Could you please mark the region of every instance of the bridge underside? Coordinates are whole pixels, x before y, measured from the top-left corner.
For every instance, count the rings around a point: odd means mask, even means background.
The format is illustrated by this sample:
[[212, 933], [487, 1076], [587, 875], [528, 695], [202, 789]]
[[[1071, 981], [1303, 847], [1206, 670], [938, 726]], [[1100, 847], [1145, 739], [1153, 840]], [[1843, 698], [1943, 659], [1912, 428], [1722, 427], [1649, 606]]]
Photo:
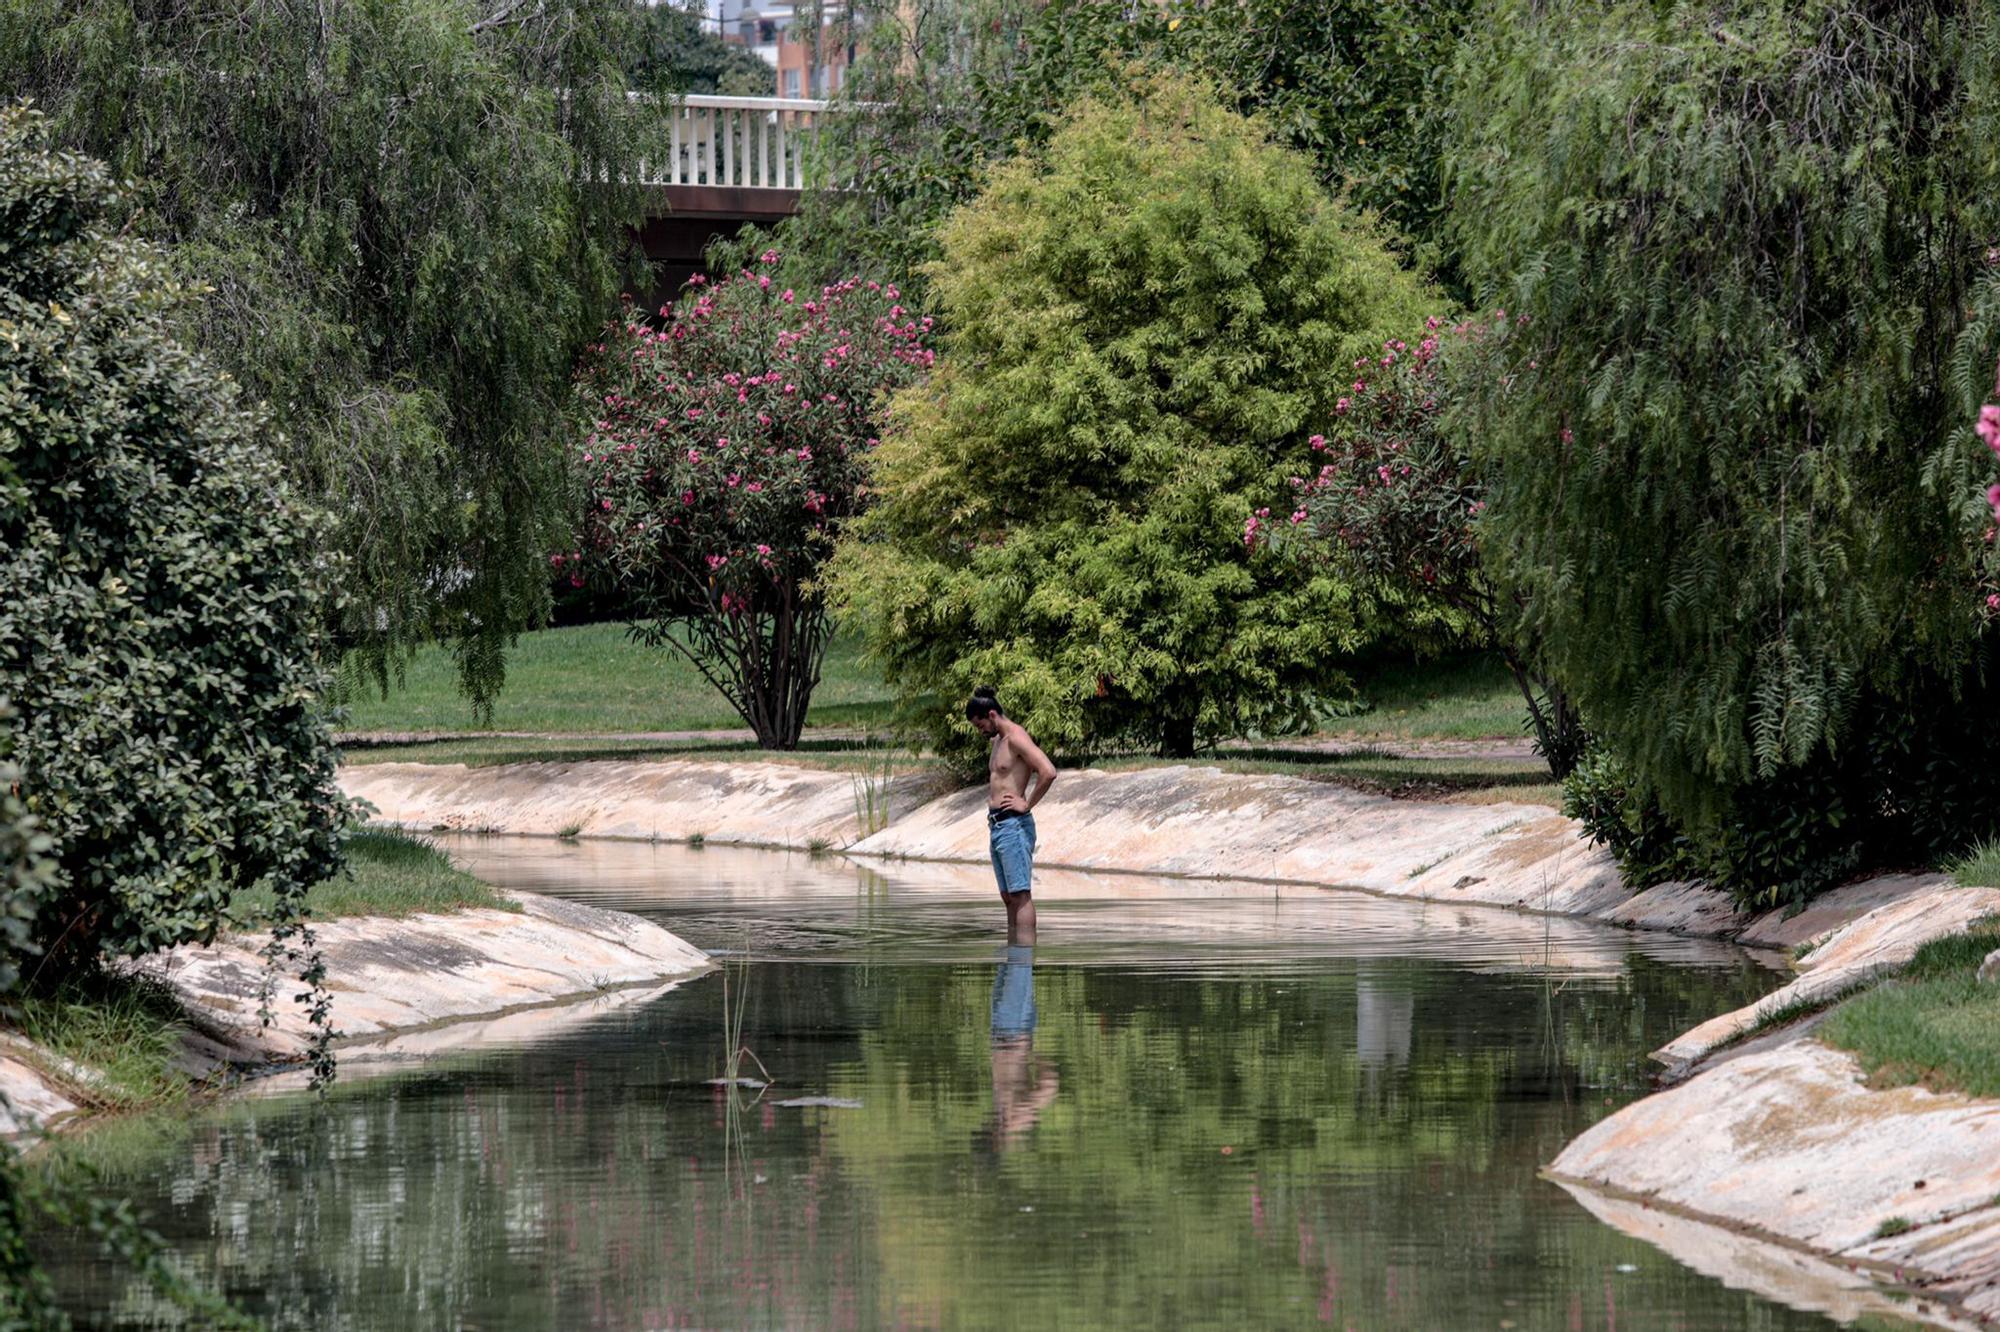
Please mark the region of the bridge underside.
[[770, 225], [796, 212], [801, 191], [794, 189], [691, 184], [654, 186], [652, 214], [637, 235], [645, 257], [655, 265], [655, 290], [632, 294], [653, 309], [679, 291], [691, 275], [703, 269], [703, 254], [715, 239], [732, 236], [749, 224]]

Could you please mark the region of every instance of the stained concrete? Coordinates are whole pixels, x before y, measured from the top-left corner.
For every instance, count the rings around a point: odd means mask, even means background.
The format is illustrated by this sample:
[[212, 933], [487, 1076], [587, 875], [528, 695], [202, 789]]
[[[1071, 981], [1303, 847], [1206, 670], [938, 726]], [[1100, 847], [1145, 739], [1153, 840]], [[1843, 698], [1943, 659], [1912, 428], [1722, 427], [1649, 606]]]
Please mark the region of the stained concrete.
[[[1773, 1015], [1828, 1002], [1907, 962], [1925, 941], [1958, 932], [1980, 918], [2000, 913], [2000, 889], [1959, 887], [1945, 876], [1890, 876], [1836, 890], [1791, 921], [1758, 920], [1739, 940], [1774, 941], [1788, 939], [1814, 947], [1798, 961], [1799, 977], [1752, 1004], [1704, 1022], [1653, 1052], [1673, 1080], [1683, 1076], [1708, 1054], [1745, 1034]], [[1793, 922], [1809, 917], [1820, 932], [1804, 936]]]
[[[1909, 1087], [1870, 1089], [1855, 1058], [1817, 1042], [1811, 1021], [1731, 1045], [1765, 1018], [1797, 1005], [1828, 1002], [1909, 960], [1921, 945], [2000, 912], [2000, 889], [1958, 887], [1940, 876], [1899, 876], [1837, 889], [1796, 916], [1756, 921], [1741, 937], [1808, 946], [1796, 980], [1752, 1005], [1702, 1024], [1655, 1052], [1677, 1084], [1610, 1115], [1569, 1145], [1549, 1167], [1552, 1177], [1605, 1203], [1586, 1200], [1593, 1210], [1698, 1267], [1728, 1263], [1733, 1279], [1768, 1296], [1850, 1317], [1893, 1307], [1944, 1327], [2000, 1316], [2000, 1117], [2000, 1102]], [[1814, 1260], [1757, 1258], [1745, 1231], [1819, 1255]], [[1900, 1235], [1880, 1235], [1889, 1222], [1911, 1227]], [[1872, 1275], [1862, 1292], [1849, 1265]]]
[[[644, 918], [533, 894], [513, 894], [519, 912], [488, 908], [400, 917], [349, 917], [315, 924], [339, 1051], [363, 1064], [401, 1061], [491, 1040], [518, 1039], [592, 1011], [586, 1006], [566, 1015], [548, 1010], [627, 991], [648, 993], [711, 968], [707, 955]], [[181, 1001], [189, 1022], [182, 1062], [197, 1076], [299, 1060], [312, 1036], [305, 1010], [290, 998], [300, 987], [293, 974], [280, 969], [269, 1004], [275, 1020], [265, 1027], [258, 1016], [266, 975], [259, 938], [238, 936], [205, 948], [181, 947], [141, 959], [132, 970], [167, 983]], [[0, 1135], [56, 1125], [79, 1112], [78, 1099], [70, 1093], [88, 1073], [81, 1069], [53, 1078], [0, 1049]]]

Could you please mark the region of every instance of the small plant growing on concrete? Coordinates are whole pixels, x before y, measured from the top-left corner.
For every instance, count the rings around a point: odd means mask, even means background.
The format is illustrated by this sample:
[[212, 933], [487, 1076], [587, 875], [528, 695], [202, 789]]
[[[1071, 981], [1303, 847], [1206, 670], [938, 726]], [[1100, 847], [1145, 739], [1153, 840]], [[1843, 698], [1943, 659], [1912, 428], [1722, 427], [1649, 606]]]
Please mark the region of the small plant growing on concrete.
[[706, 838], [704, 833], [696, 832], [689, 835], [686, 840], [689, 847], [698, 849], [704, 846]]
[[556, 835], [560, 840], [575, 840], [580, 834], [582, 830], [582, 823], [571, 823], [559, 830]]
[[1911, 1221], [1901, 1216], [1897, 1216], [1886, 1219], [1878, 1225], [1873, 1237], [1877, 1239], [1889, 1238], [1903, 1234], [1915, 1228]]

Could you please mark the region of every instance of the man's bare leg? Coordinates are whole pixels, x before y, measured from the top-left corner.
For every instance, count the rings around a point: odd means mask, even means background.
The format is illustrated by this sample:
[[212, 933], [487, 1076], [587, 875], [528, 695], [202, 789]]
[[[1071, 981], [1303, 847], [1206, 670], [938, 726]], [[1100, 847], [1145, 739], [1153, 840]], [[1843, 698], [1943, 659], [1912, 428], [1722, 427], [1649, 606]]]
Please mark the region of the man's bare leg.
[[1031, 892], [1002, 893], [1008, 914], [1008, 936], [1010, 944], [1033, 946], [1036, 941], [1036, 914]]

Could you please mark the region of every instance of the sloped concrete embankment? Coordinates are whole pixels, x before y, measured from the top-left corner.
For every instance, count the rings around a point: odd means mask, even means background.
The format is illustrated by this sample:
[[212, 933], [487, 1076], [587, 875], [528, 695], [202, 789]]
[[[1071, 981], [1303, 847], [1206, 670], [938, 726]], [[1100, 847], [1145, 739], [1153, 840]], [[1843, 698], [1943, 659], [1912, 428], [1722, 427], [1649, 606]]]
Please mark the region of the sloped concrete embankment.
[[[1545, 806], [1401, 801], [1318, 782], [1183, 766], [1122, 773], [1067, 771], [1037, 811], [1040, 867], [1345, 886], [1428, 900], [1516, 907], [1642, 925], [1609, 857], [1579, 842], [1573, 823]], [[342, 769], [343, 788], [373, 805], [383, 821], [411, 829], [676, 840], [796, 847], [842, 847], [851, 855], [985, 863], [988, 853], [982, 789], [938, 795], [934, 776], [903, 776], [887, 786], [888, 828], [865, 837], [858, 823], [862, 779], [851, 773], [762, 762], [675, 760], [519, 764], [471, 768], [458, 765], [370, 764]], [[1693, 891], [1662, 903], [1663, 927], [1710, 933], [1736, 920], [1720, 895]]]
[[[478, 909], [401, 917], [351, 917], [316, 924], [343, 1066], [349, 1070], [417, 1059], [490, 1041], [532, 1039], [595, 1016], [609, 1003], [649, 996], [712, 967], [705, 953], [644, 918], [532, 894], [513, 894], [521, 910]], [[207, 948], [184, 947], [148, 957], [134, 969], [171, 986], [189, 1017], [182, 1059], [197, 1077], [297, 1061], [311, 1035], [306, 1013], [290, 997], [300, 986], [280, 971], [270, 1003], [275, 1021], [266, 1028], [258, 1017], [266, 974], [257, 937], [234, 937]], [[56, 1125], [86, 1109], [89, 1070], [73, 1067], [49, 1078], [32, 1062], [0, 1050], [0, 1089], [12, 1110], [0, 1110], [0, 1134]]]
[[1548, 1172], [1602, 1218], [1694, 1265], [1776, 1298], [1848, 1318], [1892, 1311], [1944, 1326], [1981, 1326], [2000, 1312], [2000, 1102], [1908, 1086], [1871, 1088], [1853, 1056], [1815, 1041], [1811, 1019], [1755, 1036], [1760, 1022], [1837, 998], [1908, 961], [1923, 943], [2000, 912], [2000, 890], [1960, 887], [1936, 876], [1887, 878], [1836, 890], [1790, 921], [1768, 922], [1758, 941], [1811, 946], [1794, 981], [1744, 1009], [1710, 1020], [1654, 1052], [1677, 1084], [1610, 1115], [1567, 1146]]
[[[1580, 841], [1576, 824], [1547, 806], [1503, 803], [1483, 805], [1395, 799], [1289, 776], [1232, 774], [1213, 767], [1177, 766], [1126, 772], [1068, 771], [1036, 810], [1039, 868], [1350, 887], [1435, 903], [1497, 906], [1589, 918], [1617, 925], [1783, 946], [1780, 913], [1755, 918], [1738, 911], [1724, 894], [1687, 884], [1667, 884], [1632, 895], [1607, 854]], [[939, 794], [934, 776], [908, 774], [876, 793], [889, 812], [889, 826], [866, 837], [857, 821], [865, 779], [850, 772], [764, 762], [611, 760], [474, 767], [404, 763], [350, 766], [340, 773], [345, 790], [373, 804], [382, 820], [410, 829], [672, 840], [792, 847], [841, 847], [854, 856], [985, 864], [988, 858], [983, 788]], [[1828, 919], [1849, 919], [1870, 905], [1865, 894], [1828, 907]]]

